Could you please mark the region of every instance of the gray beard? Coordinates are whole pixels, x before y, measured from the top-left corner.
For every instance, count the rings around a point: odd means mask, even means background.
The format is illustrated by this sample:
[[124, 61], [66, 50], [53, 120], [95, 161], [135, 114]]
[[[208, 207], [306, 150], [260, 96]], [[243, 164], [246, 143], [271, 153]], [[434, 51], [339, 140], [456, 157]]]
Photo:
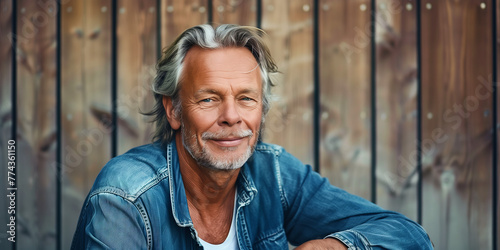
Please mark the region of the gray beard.
[[[214, 170], [232, 170], [241, 168], [247, 161], [251, 156], [255, 149], [255, 145], [247, 147], [245, 153], [236, 159], [219, 159], [209, 152], [209, 150], [207, 146], [200, 147], [196, 142], [196, 135], [191, 135], [189, 139], [183, 124], [181, 125], [182, 135], [182, 140], [184, 147], [189, 153], [193, 159], [197, 162], [198, 165]], [[206, 141], [207, 139], [220, 137], [227, 136], [227, 133], [221, 132], [223, 133], [216, 134], [208, 132], [204, 132], [202, 135], [202, 140]], [[245, 131], [240, 131], [236, 133], [230, 133], [240, 137], [244, 137], [248, 136], [250, 138], [254, 135], [249, 129]], [[234, 147], [228, 147], [223, 150], [229, 153], [237, 149]], [[191, 145], [190, 141], [195, 141]]]

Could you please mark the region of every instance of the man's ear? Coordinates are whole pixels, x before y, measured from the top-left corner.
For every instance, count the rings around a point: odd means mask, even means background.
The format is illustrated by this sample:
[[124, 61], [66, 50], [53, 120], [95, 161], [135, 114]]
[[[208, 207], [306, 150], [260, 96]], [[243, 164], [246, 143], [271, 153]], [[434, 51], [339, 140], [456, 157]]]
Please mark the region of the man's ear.
[[164, 108], [166, 112], [167, 119], [172, 129], [177, 130], [180, 128], [181, 124], [179, 117], [176, 116], [174, 111], [174, 107], [172, 102], [172, 98], [171, 97], [163, 96], [162, 100]]

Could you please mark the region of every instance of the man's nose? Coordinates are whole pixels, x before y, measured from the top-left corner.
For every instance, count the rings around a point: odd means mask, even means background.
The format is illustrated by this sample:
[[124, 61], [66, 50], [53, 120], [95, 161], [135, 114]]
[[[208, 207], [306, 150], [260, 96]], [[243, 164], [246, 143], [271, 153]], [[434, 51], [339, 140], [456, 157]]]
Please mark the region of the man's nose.
[[241, 123], [241, 116], [237, 106], [237, 104], [235, 100], [228, 100], [223, 103], [220, 113], [219, 120], [219, 125], [222, 126], [232, 126]]

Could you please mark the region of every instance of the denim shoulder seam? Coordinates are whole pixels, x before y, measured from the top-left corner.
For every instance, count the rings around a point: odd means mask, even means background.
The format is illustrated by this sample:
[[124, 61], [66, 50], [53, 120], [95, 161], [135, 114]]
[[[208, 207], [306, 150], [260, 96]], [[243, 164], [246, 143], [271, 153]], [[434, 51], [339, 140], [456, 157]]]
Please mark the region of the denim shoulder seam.
[[277, 145], [264, 143], [259, 143], [256, 147], [255, 149], [258, 151], [262, 152], [264, 151], [273, 153], [275, 155], [280, 155], [283, 151], [284, 150], [283, 147]]
[[134, 202], [145, 192], [159, 183], [168, 176], [168, 171], [165, 170], [168, 168], [165, 168], [160, 171], [159, 170], [155, 177], [141, 187], [135, 194], [131, 194], [120, 188], [112, 186], [106, 186], [98, 188], [94, 190], [89, 194], [89, 198], [95, 195], [102, 193], [109, 193], [114, 194], [132, 202]]

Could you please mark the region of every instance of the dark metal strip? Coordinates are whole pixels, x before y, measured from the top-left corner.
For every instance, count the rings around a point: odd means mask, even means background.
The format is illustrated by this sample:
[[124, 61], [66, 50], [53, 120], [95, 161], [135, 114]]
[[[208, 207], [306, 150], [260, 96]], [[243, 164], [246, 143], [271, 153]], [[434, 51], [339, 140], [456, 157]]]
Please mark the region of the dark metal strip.
[[314, 140], [314, 170], [319, 173], [320, 169], [320, 133], [321, 129], [320, 116], [320, 84], [319, 75], [320, 77], [319, 64], [319, 0], [314, 0], [314, 4], [313, 23], [314, 21], [313, 29], [313, 56], [314, 60], [313, 65], [314, 97], [313, 99], [314, 117], [313, 124], [314, 130], [313, 134]]
[[375, 21], [376, 15], [376, 0], [371, 0], [371, 18], [370, 22], [371, 34], [370, 41], [371, 39], [371, 76], [370, 74], [371, 82], [371, 202], [376, 203], [376, 184], [377, 150], [377, 127], [376, 98], [376, 43], [375, 39], [376, 25]]
[[208, 24], [213, 24], [213, 0], [207, 0], [207, 18], [208, 20], [207, 19]]
[[111, 37], [111, 90], [112, 112], [112, 120], [111, 149], [111, 156], [113, 157], [117, 156], [118, 141], [117, 112], [117, 50], [117, 24], [118, 20], [117, 15], [117, 0], [112, 0], [112, 4]]
[[256, 0], [256, 27], [261, 28], [262, 28], [262, 0]]
[[157, 0], [157, 4], [156, 2], [157, 8], [156, 24], [157, 40], [157, 57], [158, 61], [161, 57], [162, 55], [162, 11], [162, 3], [161, 5], [162, 0]]
[[417, 170], [418, 174], [417, 195], [417, 222], [422, 225], [422, 160], [422, 152], [421, 148], [422, 138], [422, 82], [421, 78], [422, 74], [421, 68], [422, 64], [421, 57], [422, 50], [421, 46], [421, 1], [417, 0], [417, 7], [416, 12], [417, 20], [417, 35], [417, 40], [416, 38], [417, 46], [416, 50], [417, 56], [417, 146]]
[[62, 205], [61, 193], [62, 183], [62, 174], [61, 170], [62, 166], [62, 122], [61, 118], [62, 112], [61, 113], [62, 102], [61, 89], [62, 85], [61, 76], [62, 72], [61, 65], [61, 41], [62, 33], [61, 25], [62, 13], [61, 15], [62, 9], [61, 2], [56, 0], [57, 4], [56, 29], [56, 44], [57, 42], [56, 51], [56, 129], [56, 165], [57, 163], [56, 172], [56, 240], [56, 250], [62, 250]]
[[492, 0], [492, 76], [493, 102], [492, 106], [493, 114], [492, 128], [493, 132], [492, 145], [492, 174], [493, 192], [492, 203], [493, 212], [492, 229], [493, 249], [498, 249], [498, 240], [497, 236], [498, 224], [498, 182], [498, 128], [497, 124], [498, 120], [498, 109], [497, 105], [498, 101], [497, 92], [497, 84], [498, 80], [497, 69], [497, 5], [496, 0]]

